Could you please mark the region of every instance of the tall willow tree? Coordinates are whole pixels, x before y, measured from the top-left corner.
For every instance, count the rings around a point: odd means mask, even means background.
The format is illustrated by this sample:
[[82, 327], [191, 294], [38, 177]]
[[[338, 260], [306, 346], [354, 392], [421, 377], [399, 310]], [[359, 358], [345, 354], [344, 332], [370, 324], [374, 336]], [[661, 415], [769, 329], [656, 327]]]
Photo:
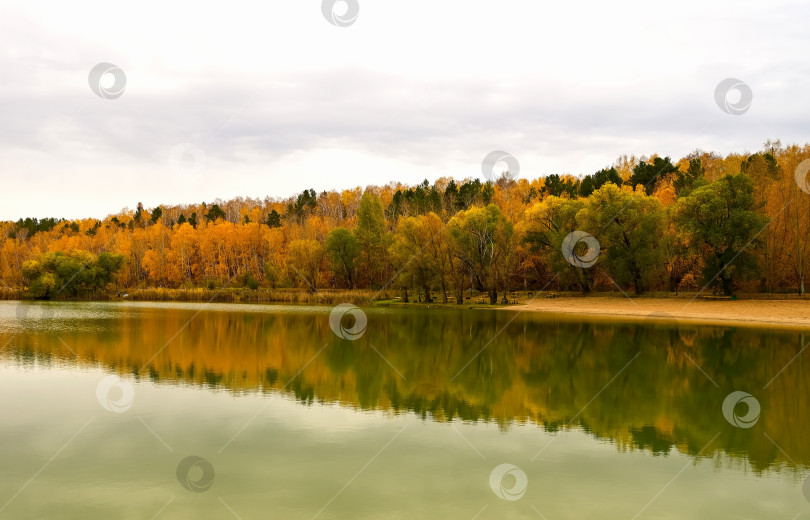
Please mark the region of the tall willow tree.
[[337, 275], [345, 278], [350, 289], [355, 289], [355, 261], [360, 251], [360, 245], [354, 235], [348, 230], [342, 227], [338, 227], [329, 232], [326, 238], [324, 248], [329, 259], [333, 270]]
[[425, 222], [425, 216], [409, 217], [401, 220], [395, 233], [391, 250], [394, 264], [405, 287], [411, 282], [421, 289], [425, 302], [432, 303], [431, 290], [439, 278], [440, 268], [430, 250], [430, 245], [434, 237]]
[[389, 237], [386, 231], [386, 224], [383, 206], [378, 196], [367, 191], [362, 196], [357, 213], [357, 225], [354, 232], [361, 249], [361, 263], [371, 285], [379, 287], [382, 283], [386, 265]]
[[534, 252], [540, 254], [555, 276], [565, 283], [578, 285], [581, 292], [586, 293], [591, 291], [593, 284], [593, 274], [592, 270], [571, 265], [562, 254], [562, 242], [568, 234], [577, 230], [577, 214], [584, 206], [584, 202], [580, 200], [565, 199], [554, 196], [548, 196], [541, 202], [535, 204], [526, 211], [526, 232], [524, 240]]
[[461, 212], [450, 220], [448, 230], [456, 256], [469, 268], [477, 286], [487, 291], [490, 302], [495, 305], [499, 288], [503, 287], [508, 268], [509, 260], [508, 256], [509, 244], [512, 238], [513, 228], [496, 205], [491, 204], [484, 208], [476, 207]]
[[602, 264], [610, 273], [616, 284], [620, 286], [630, 284], [639, 295], [648, 290], [654, 280], [660, 279], [664, 271], [667, 242], [665, 233], [666, 221], [662, 204], [657, 198], [646, 195], [642, 189], [634, 192], [628, 188], [622, 189], [613, 184], [606, 184], [591, 195], [586, 201], [584, 209], [578, 213], [577, 218], [581, 228], [590, 232], [599, 240], [601, 248], [606, 250]]
[[758, 269], [752, 252], [759, 244], [757, 239], [767, 220], [756, 213], [752, 179], [744, 173], [736, 175], [727, 175], [710, 184], [698, 188], [689, 195], [678, 200], [674, 215], [675, 220], [685, 234], [690, 245], [702, 254], [704, 262], [703, 276], [706, 286], [718, 282], [725, 295], [732, 295], [736, 281], [747, 278]]

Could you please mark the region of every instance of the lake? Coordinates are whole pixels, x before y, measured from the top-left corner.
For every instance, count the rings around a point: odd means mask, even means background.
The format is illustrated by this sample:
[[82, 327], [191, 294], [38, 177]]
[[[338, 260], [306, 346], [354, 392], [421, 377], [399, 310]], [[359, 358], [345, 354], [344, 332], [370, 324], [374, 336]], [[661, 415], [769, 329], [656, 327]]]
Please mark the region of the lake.
[[802, 352], [810, 337], [803, 331], [685, 324], [656, 317], [634, 322], [482, 310], [373, 308], [147, 303], [0, 303], [0, 518], [194, 518], [375, 519], [784, 518], [810, 517], [810, 401], [810, 360]]

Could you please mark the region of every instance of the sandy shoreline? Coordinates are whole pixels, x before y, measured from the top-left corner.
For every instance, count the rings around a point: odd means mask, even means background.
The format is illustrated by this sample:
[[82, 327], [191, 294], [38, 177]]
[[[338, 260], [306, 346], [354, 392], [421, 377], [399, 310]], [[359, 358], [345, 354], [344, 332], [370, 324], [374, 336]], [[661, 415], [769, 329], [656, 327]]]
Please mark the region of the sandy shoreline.
[[565, 315], [574, 314], [635, 321], [653, 318], [662, 320], [672, 319], [684, 322], [711, 324], [757, 326], [810, 329], [810, 300], [699, 300], [691, 301], [687, 298], [640, 298], [600, 297], [561, 297], [550, 299], [541, 297], [525, 303], [507, 307], [505, 310]]

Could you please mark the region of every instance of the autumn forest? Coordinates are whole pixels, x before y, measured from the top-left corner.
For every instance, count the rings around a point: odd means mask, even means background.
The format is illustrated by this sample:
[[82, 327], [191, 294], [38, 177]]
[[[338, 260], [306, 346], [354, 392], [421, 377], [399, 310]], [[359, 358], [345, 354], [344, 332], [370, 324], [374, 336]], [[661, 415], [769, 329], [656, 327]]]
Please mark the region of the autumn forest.
[[[306, 190], [287, 199], [236, 199], [188, 205], [137, 206], [100, 219], [25, 218], [0, 224], [0, 286], [10, 298], [23, 292], [34, 298], [110, 297], [118, 291], [149, 288], [173, 290], [239, 288], [249, 291], [272, 289], [316, 293], [323, 290], [353, 289], [426, 301], [463, 302], [465, 291], [476, 291], [495, 304], [514, 290], [550, 290], [588, 292], [620, 290], [629, 294], [708, 291], [728, 295], [738, 292], [804, 293], [810, 231], [810, 196], [795, 174], [803, 160], [810, 159], [810, 147], [768, 141], [760, 152], [728, 155], [697, 151], [676, 161], [668, 157], [621, 157], [613, 165], [588, 175], [550, 175], [529, 180], [506, 171], [490, 181], [442, 179], [413, 186], [396, 183], [337, 191]], [[561, 253], [565, 238], [573, 231], [583, 231], [599, 241], [599, 257], [593, 266], [579, 265]]]

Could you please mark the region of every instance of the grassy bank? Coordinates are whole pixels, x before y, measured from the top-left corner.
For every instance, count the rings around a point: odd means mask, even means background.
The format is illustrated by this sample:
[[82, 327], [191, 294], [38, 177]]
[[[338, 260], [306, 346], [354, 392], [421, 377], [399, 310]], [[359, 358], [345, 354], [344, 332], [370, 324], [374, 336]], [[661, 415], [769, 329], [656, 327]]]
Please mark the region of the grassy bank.
[[[51, 301], [115, 301], [120, 300], [143, 301], [225, 302], [258, 302], [317, 304], [334, 304], [343, 303], [366, 304], [376, 300], [383, 300], [391, 298], [391, 294], [370, 290], [345, 290], [325, 289], [314, 292], [298, 289], [279, 289], [261, 288], [254, 290], [246, 288], [226, 288], [217, 289], [201, 288], [160, 288], [122, 289], [119, 296], [117, 291], [95, 291], [82, 293], [76, 297], [55, 297]], [[28, 300], [32, 299], [25, 289], [0, 288], [0, 300]]]
[[261, 288], [254, 290], [243, 288], [231, 288], [213, 289], [201, 288], [181, 289], [149, 288], [147, 289], [135, 289], [127, 292], [127, 299], [138, 301], [166, 301], [221, 302], [265, 302], [299, 304], [329, 304], [348, 303], [361, 304], [370, 302], [375, 298], [388, 298], [386, 294], [377, 295], [377, 291], [369, 290], [345, 290], [325, 289], [314, 292], [297, 289], [275, 289]]
[[[52, 301], [112, 301], [121, 300], [144, 301], [235, 302], [267, 302], [297, 304], [336, 304], [340, 303], [393, 305], [398, 306], [437, 306], [460, 307], [449, 294], [449, 302], [444, 302], [441, 294], [437, 292], [432, 293], [432, 302], [424, 302], [422, 294], [409, 292], [409, 301], [405, 303], [400, 290], [347, 289], [324, 289], [313, 292], [298, 288], [264, 288], [252, 289], [241, 287], [209, 288], [195, 287], [191, 288], [142, 288], [120, 289], [120, 295], [115, 291], [94, 291], [82, 293], [77, 297], [56, 297]], [[505, 303], [503, 293], [499, 294], [498, 304], [490, 305], [487, 293], [474, 291], [465, 293], [463, 307], [518, 307], [527, 306], [533, 309], [566, 308], [573, 306], [588, 308], [592, 302], [601, 302], [636, 310], [657, 307], [662, 302], [671, 302], [675, 307], [692, 302], [709, 302], [760, 301], [767, 302], [786, 301], [810, 303], [810, 298], [802, 298], [794, 294], [739, 294], [733, 298], [693, 293], [648, 293], [640, 297], [625, 295], [617, 291], [583, 294], [572, 292], [536, 291], [512, 291], [507, 293]], [[27, 300], [32, 298], [24, 288], [0, 287], [0, 300]]]
[[11, 288], [3, 286], [0, 286], [0, 300], [19, 300], [28, 298], [26, 289], [16, 288]]

